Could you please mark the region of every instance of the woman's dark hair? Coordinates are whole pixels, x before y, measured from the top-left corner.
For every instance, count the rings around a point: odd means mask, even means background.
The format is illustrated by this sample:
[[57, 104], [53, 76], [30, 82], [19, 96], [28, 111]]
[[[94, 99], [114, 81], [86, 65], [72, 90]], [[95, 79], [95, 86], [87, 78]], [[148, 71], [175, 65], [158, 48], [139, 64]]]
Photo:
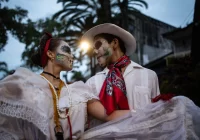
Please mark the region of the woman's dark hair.
[[64, 40], [60, 38], [52, 38], [50, 34], [46, 33], [41, 37], [39, 45], [38, 52], [35, 53], [31, 58], [32, 62], [37, 65], [42, 67], [41, 60], [42, 54], [43, 54], [46, 43], [49, 39], [51, 39], [50, 42], [48, 50], [53, 51], [55, 51], [58, 46], [59, 46], [60, 42], [60, 41]]
[[106, 39], [109, 44], [113, 41], [113, 39], [117, 38], [115, 39], [118, 39], [120, 48], [123, 53], [125, 54], [126, 53], [126, 49], [123, 41], [117, 36], [110, 34], [106, 33], [102, 33], [97, 35], [93, 38], [96, 39], [94, 38], [99, 38], [100, 37], [105, 39], [105, 41]]

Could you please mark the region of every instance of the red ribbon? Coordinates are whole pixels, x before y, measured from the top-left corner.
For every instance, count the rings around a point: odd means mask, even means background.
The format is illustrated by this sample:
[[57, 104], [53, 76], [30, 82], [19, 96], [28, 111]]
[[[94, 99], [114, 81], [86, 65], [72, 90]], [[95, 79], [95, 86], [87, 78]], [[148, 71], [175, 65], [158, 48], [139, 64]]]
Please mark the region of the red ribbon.
[[[70, 140], [72, 140], [72, 127], [69, 115], [68, 118], [67, 116], [69, 128], [70, 134]], [[67, 115], [69, 110], [67, 109], [66, 109], [66, 113]]]
[[50, 42], [52, 38], [52, 35], [46, 32], [47, 33], [44, 33], [50, 37], [47, 41], [45, 45], [44, 49], [41, 59], [42, 68], [43, 67], [46, 65], [48, 59], [47, 54], [47, 52], [49, 48]]
[[174, 94], [168, 93], [170, 94], [161, 94], [152, 99], [151, 98], [152, 103], [159, 101], [159, 100], [168, 101], [176, 95]]

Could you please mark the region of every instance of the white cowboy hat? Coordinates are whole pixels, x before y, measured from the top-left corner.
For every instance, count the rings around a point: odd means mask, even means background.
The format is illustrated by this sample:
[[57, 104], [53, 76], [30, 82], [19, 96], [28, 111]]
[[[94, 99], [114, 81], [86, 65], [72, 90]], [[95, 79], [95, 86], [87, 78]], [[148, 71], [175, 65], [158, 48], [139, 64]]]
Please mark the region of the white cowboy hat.
[[101, 24], [94, 27], [89, 30], [85, 33], [83, 35], [81, 41], [86, 41], [90, 43], [91, 45], [95, 36], [102, 33], [106, 33], [114, 35], [118, 37], [123, 41], [126, 48], [126, 55], [130, 56], [136, 49], [136, 41], [132, 34], [129, 33], [129, 32], [114, 24], [108, 23], [103, 23], [105, 24]]

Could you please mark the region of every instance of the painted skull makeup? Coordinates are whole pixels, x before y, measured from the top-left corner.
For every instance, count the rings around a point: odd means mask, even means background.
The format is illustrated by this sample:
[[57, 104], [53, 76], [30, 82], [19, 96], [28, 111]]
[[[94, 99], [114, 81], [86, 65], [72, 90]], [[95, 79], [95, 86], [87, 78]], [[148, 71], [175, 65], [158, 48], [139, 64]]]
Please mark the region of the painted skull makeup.
[[64, 46], [61, 47], [61, 49], [63, 52], [71, 54], [71, 50], [69, 46], [64, 45]]
[[94, 45], [94, 48], [98, 50], [102, 45], [102, 42], [100, 41], [96, 41]]
[[60, 65], [65, 69], [63, 70], [71, 70], [73, 65], [73, 59], [74, 59], [72, 54], [71, 51], [70, 47], [69, 46], [66, 42], [62, 41], [61, 42], [56, 51], [56, 63]]
[[106, 40], [102, 38], [99, 38], [95, 40], [94, 43], [94, 52], [97, 58], [97, 60], [100, 66], [104, 67], [105, 66], [109, 63], [110, 59], [110, 55], [111, 56], [113, 52], [111, 47], [110, 46], [110, 45]]

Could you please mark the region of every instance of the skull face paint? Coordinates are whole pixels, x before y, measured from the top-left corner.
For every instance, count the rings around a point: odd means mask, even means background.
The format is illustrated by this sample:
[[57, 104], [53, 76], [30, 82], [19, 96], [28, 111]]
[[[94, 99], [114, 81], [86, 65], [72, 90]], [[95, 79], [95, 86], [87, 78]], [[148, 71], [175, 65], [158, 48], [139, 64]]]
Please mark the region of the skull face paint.
[[59, 46], [58, 47], [56, 51], [56, 63], [62, 66], [64, 70], [71, 70], [73, 65], [73, 55], [71, 54], [71, 50], [69, 46], [66, 42], [62, 41], [61, 41]]
[[94, 51], [97, 58], [97, 60], [99, 64], [101, 67], [105, 67], [106, 65], [110, 63], [111, 55], [112, 57], [113, 52], [112, 48], [111, 48], [109, 43], [104, 39], [103, 38], [99, 38], [95, 40], [94, 43]]
[[64, 45], [64, 46], [61, 47], [61, 49], [63, 52], [71, 54], [71, 50], [69, 46]]

